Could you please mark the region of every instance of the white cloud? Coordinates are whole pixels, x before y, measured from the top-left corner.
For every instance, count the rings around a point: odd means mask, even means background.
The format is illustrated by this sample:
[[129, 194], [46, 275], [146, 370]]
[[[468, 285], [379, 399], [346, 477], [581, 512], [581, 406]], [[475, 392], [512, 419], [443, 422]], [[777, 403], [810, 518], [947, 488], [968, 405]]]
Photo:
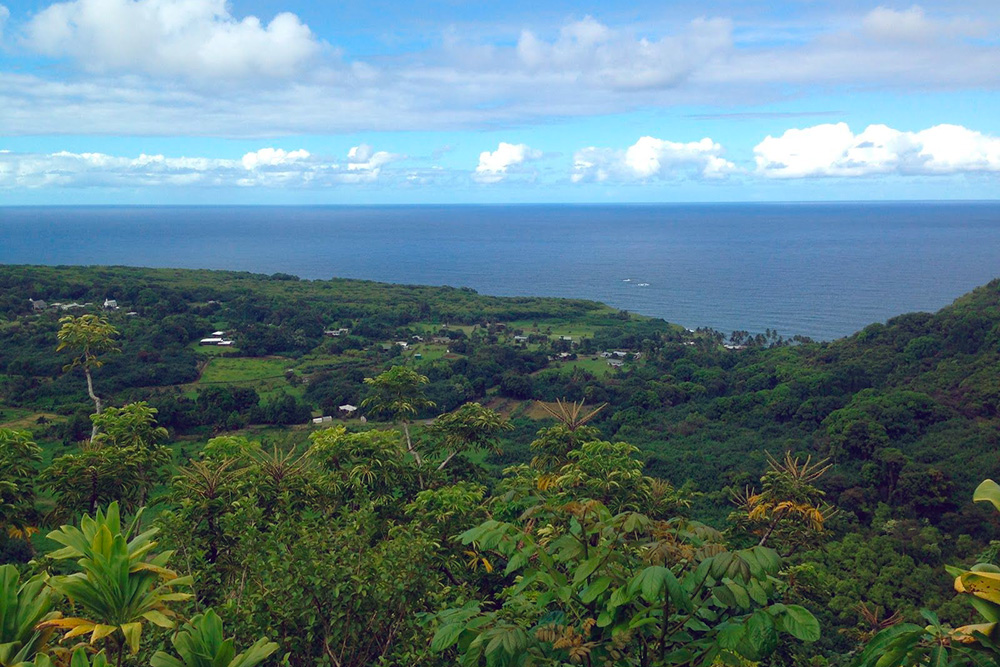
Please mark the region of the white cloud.
[[319, 52], [320, 47], [309, 28], [292, 13], [279, 13], [266, 26], [255, 15], [238, 20], [229, 13], [226, 0], [73, 0], [50, 5], [32, 18], [25, 28], [26, 45], [38, 52], [50, 56], [69, 56], [77, 60], [84, 69], [101, 72], [108, 71], [140, 72], [156, 76], [178, 76], [196, 79], [291, 76]]
[[5, 27], [10, 15], [9, 9], [5, 5], [0, 4], [0, 45], [3, 41], [4, 31]]
[[732, 22], [722, 19], [696, 20], [687, 25], [681, 33], [651, 40], [645, 37], [637, 37], [628, 31], [611, 29], [588, 15], [585, 19], [562, 26], [556, 39], [549, 41], [540, 39], [531, 31], [523, 31], [517, 45], [519, 64], [537, 78], [579, 85], [583, 82], [613, 89], [648, 88], [672, 86], [685, 79], [716, 54], [728, 50], [731, 45]]
[[[603, 23], [590, 17], [560, 25], [521, 25], [484, 32], [454, 28], [443, 35], [422, 33], [414, 42], [436, 44], [431, 48], [395, 51], [364, 62], [323, 44], [296, 16], [285, 14], [266, 25], [254, 18], [234, 18], [222, 0], [72, 0], [51, 5], [27, 21], [23, 43], [44, 53], [69, 55], [78, 66], [39, 67], [16, 52], [6, 60], [15, 65], [0, 73], [0, 126], [6, 136], [60, 133], [70, 126], [76, 134], [185, 135], [268, 138], [282, 135], [411, 130], [495, 129], [539, 121], [689, 105], [720, 105], [732, 109], [808, 95], [817, 88], [834, 97], [857, 90], [906, 92], [1000, 89], [1000, 49], [991, 38], [1000, 22], [1000, 3], [978, 0], [978, 5], [913, 7], [901, 10], [880, 8], [864, 13], [815, 11], [788, 24], [743, 20], [736, 29], [724, 18], [628, 25]], [[967, 8], [974, 19], [959, 14]]]
[[269, 147], [247, 153], [240, 159], [227, 159], [196, 157], [170, 157], [142, 154], [135, 158], [98, 153], [74, 153], [65, 151], [48, 154], [32, 154], [0, 151], [0, 188], [194, 186], [289, 187], [317, 187], [374, 182], [378, 180], [383, 166], [402, 157], [383, 152], [372, 152], [366, 162], [359, 162], [354, 159], [360, 147], [352, 148], [348, 159], [343, 161], [324, 160], [303, 149], [289, 151]]
[[625, 150], [591, 147], [575, 152], [572, 177], [573, 182], [598, 181], [643, 181], [655, 178], [664, 179], [683, 177], [720, 178], [737, 171], [737, 167], [731, 162], [722, 157], [723, 149], [721, 145], [708, 138], [695, 142], [683, 143], [668, 141], [645, 135]]
[[849, 177], [879, 174], [949, 174], [963, 172], [1000, 172], [1000, 139], [957, 125], [942, 124], [917, 132], [904, 132], [882, 125], [871, 125], [856, 136], [845, 123], [819, 125], [802, 129], [790, 129], [779, 137], [768, 136], [754, 148], [758, 174], [774, 178], [794, 178], [830, 176]]
[[979, 36], [986, 33], [986, 28], [982, 23], [962, 18], [940, 19], [936, 20], [928, 16], [922, 7], [915, 5], [905, 10], [896, 10], [880, 6], [864, 16], [862, 26], [867, 35], [878, 40], [922, 42], [926, 44], [930, 40], [952, 37]]
[[512, 144], [504, 142], [500, 142], [496, 151], [491, 152], [487, 151], [482, 152], [479, 157], [479, 162], [475, 170], [474, 177], [477, 181], [484, 183], [495, 183], [504, 180], [510, 173], [514, 172], [527, 161], [536, 160], [542, 157], [542, 152], [523, 144]]

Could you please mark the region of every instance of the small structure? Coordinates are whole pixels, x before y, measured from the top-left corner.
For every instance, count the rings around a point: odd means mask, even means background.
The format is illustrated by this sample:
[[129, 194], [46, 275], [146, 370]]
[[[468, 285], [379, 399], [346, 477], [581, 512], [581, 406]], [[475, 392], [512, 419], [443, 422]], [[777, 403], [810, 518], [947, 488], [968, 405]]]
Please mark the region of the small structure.
[[565, 360], [569, 359], [572, 355], [570, 353], [566, 352], [561, 352], [563, 353], [559, 353], [558, 358], [561, 360]]
[[345, 328], [340, 328], [334, 329], [324, 330], [324, 336], [335, 337], [345, 336], [349, 334], [349, 329]]
[[432, 343], [437, 344], [442, 344], [447, 345], [451, 343], [451, 339], [445, 336], [434, 336], [431, 340]]
[[205, 346], [218, 346], [225, 340], [220, 337], [208, 337], [200, 340], [198, 345]]
[[136, 311], [130, 311], [125, 314], [130, 317], [138, 316], [140, 314]]
[[612, 357], [613, 353], [605, 351], [600, 353], [600, 356], [606, 359]]
[[44, 311], [49, 305], [43, 300], [35, 300], [28, 298], [31, 304], [34, 311]]
[[422, 336], [416, 335], [411, 336], [411, 341], [422, 342], [424, 340]]
[[213, 337], [224, 337], [226, 333], [225, 331], [215, 331], [210, 334]]
[[619, 368], [624, 365], [624, 361], [617, 359], [608, 359], [607, 363], [614, 368]]
[[613, 352], [613, 356], [624, 359], [628, 354], [628, 352], [624, 351], [617, 350]]
[[573, 340], [574, 339], [570, 336], [562, 335], [559, 338], [559, 340], [568, 342], [572, 342]]
[[233, 341], [229, 340], [223, 340], [216, 344], [219, 346], [231, 346], [233, 345]]
[[420, 353], [416, 353], [414, 356], [415, 359], [419, 360], [423, 359], [422, 354]]
[[352, 416], [358, 410], [357, 406], [346, 404], [338, 407], [344, 417], [348, 417]]
[[523, 335], [514, 335], [513, 339], [515, 343], [527, 343], [528, 341], [528, 337]]
[[106, 297], [103, 307], [106, 310], [118, 310], [119, 306], [116, 300], [112, 299], [107, 299]]
[[333, 420], [332, 416], [323, 416], [319, 417], [312, 418], [312, 423], [315, 424], [329, 423]]
[[407, 342], [403, 341], [397, 341], [396, 344], [397, 345], [404, 349], [406, 349], [410, 346]]

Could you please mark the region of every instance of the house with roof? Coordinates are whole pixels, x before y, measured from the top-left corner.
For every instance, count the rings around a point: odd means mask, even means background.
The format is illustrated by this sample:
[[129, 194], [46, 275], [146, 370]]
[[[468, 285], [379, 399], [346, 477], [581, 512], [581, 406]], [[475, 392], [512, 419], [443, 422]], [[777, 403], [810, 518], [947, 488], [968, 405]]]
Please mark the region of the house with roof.
[[106, 310], [118, 310], [119, 306], [116, 300], [106, 298], [102, 307]]

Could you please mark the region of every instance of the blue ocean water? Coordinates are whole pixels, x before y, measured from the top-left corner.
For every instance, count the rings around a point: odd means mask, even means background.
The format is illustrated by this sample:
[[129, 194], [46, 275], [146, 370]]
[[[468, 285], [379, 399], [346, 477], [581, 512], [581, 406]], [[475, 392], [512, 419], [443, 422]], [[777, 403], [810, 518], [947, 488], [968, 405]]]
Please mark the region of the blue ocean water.
[[114, 264], [157, 267], [208, 268], [290, 273], [306, 278], [348, 277], [400, 283], [463, 286], [493, 295], [545, 295], [587, 298], [691, 327], [708, 326], [723, 330], [776, 331], [830, 340], [901, 313], [940, 308], [967, 291], [1000, 275], [1000, 203], [826, 203], [818, 204], [592, 205], [313, 207], [0, 207], [0, 263], [41, 264]]

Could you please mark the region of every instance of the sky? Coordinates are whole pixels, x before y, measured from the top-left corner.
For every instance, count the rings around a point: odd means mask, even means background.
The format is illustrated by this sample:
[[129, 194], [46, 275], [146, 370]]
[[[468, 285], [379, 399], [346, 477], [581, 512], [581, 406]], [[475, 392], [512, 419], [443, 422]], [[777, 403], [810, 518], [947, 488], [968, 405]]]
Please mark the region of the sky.
[[364, 204], [560, 202], [564, 203], [1000, 199], [1000, 3], [995, 0], [929, 0], [920, 4], [809, 0], [703, 0], [610, 2], [437, 0], [309, 2], [298, 0], [0, 0], [0, 205], [85, 204]]

